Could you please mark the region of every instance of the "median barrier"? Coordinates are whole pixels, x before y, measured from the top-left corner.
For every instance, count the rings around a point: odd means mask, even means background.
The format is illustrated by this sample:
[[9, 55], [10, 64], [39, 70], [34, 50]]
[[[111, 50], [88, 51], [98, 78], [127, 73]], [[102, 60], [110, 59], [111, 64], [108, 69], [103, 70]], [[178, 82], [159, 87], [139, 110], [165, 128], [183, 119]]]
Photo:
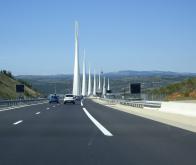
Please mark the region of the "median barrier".
[[101, 98], [99, 99], [107, 102], [109, 103], [107, 104], [115, 104], [113, 103], [118, 104], [120, 104], [134, 107], [139, 108], [146, 108], [144, 107], [153, 108], [161, 108], [161, 102], [144, 101], [131, 101], [125, 100], [111, 99]]
[[43, 98], [41, 99], [26, 99], [22, 100], [24, 99], [16, 100], [1, 100], [0, 103], [0, 108], [10, 107], [14, 106], [25, 105], [29, 105], [37, 103], [40, 103], [45, 101], [48, 99]]

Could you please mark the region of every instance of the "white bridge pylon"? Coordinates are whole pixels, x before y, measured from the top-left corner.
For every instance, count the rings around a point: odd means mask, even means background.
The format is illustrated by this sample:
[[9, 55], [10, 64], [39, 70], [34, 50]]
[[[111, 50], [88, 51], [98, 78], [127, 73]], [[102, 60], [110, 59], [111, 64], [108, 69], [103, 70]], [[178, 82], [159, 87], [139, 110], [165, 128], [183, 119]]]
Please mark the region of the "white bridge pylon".
[[[105, 95], [106, 93], [106, 89], [105, 76], [103, 81], [101, 79], [101, 73], [99, 73], [98, 87], [97, 89], [97, 84], [96, 73], [94, 69], [94, 79], [93, 90], [92, 92], [91, 71], [91, 67], [89, 66], [88, 85], [88, 90], [87, 90], [86, 71], [86, 59], [85, 50], [84, 48], [83, 65], [83, 69], [82, 67], [83, 74], [82, 79], [82, 83], [81, 85], [80, 72], [79, 53], [79, 26], [77, 21], [75, 21], [75, 38], [74, 57], [74, 61], [73, 80], [73, 95], [76, 96], [92, 96], [90, 95], [96, 96], [98, 91], [99, 94]], [[108, 81], [108, 90], [110, 89], [109, 82], [109, 78]], [[103, 82], [103, 86], [101, 85], [102, 83]]]

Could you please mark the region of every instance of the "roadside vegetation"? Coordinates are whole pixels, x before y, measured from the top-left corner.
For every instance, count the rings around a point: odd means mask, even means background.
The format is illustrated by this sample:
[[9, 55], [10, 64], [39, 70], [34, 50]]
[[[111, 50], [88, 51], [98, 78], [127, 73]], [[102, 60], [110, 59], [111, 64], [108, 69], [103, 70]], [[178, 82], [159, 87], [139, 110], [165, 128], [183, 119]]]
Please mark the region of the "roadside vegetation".
[[152, 90], [150, 93], [157, 95], [164, 94], [166, 95], [166, 100], [189, 100], [196, 99], [196, 78], [190, 78], [181, 82], [168, 85], [168, 86], [157, 89]]
[[24, 80], [16, 80], [10, 71], [9, 71], [4, 70], [0, 71], [0, 99], [15, 99], [19, 96], [18, 95], [16, 92], [16, 85], [19, 84], [23, 84], [25, 85], [25, 89], [24, 96], [27, 97], [36, 97], [40, 96], [40, 93], [34, 90], [30, 84]]

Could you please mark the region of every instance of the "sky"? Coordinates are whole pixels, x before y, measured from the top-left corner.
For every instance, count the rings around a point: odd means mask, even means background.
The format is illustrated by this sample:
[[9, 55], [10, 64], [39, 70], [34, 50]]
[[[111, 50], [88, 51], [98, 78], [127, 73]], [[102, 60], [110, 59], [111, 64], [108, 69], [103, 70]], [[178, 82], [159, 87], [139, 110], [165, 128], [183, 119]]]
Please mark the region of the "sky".
[[68, 74], [73, 73], [74, 53], [74, 23], [77, 19], [79, 23], [79, 35], [80, 55], [81, 61], [84, 47], [86, 51], [87, 66], [91, 65], [91, 69], [102, 70], [105, 72], [110, 72], [122, 70], [134, 70], [143, 71], [154, 70], [184, 72], [196, 72], [196, 0], [0, 0], [0, 69], [6, 69], [11, 71], [16, 75], [25, 75], [27, 74], [34, 75]]

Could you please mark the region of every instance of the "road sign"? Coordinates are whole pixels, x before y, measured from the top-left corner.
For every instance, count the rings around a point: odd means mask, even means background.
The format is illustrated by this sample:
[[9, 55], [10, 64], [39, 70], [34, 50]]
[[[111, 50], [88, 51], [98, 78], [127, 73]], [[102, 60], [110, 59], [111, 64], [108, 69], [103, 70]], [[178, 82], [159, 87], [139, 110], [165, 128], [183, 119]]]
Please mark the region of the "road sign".
[[106, 90], [106, 93], [112, 93], [112, 91], [110, 90]]
[[20, 85], [16, 85], [16, 92], [19, 93], [24, 93], [24, 85], [22, 84], [18, 84]]
[[130, 90], [131, 94], [140, 94], [141, 92], [141, 83], [132, 83], [134, 84], [130, 84]]

